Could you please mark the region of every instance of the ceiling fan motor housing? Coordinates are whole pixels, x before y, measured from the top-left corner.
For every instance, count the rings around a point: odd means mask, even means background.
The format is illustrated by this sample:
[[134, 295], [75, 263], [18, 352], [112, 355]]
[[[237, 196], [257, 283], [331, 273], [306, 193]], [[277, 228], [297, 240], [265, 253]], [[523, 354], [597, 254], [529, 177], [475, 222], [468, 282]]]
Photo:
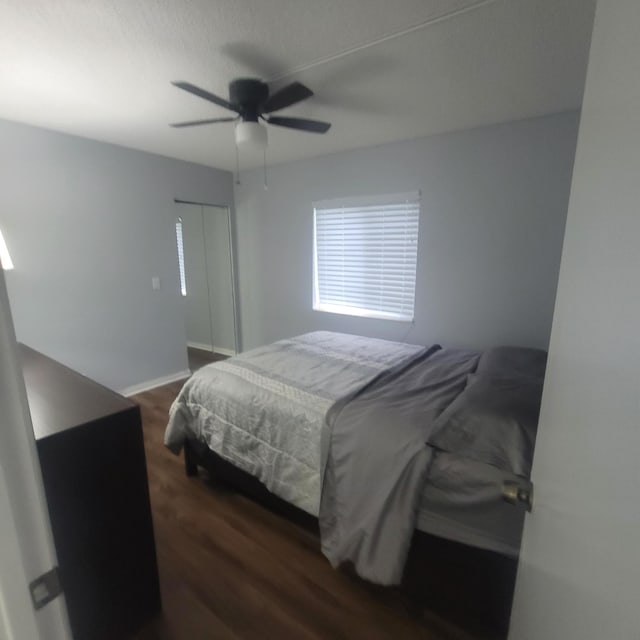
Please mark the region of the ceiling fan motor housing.
[[269, 89], [267, 84], [259, 80], [248, 78], [241, 78], [231, 82], [229, 86], [229, 97], [231, 104], [238, 107], [240, 115], [244, 121], [257, 122], [260, 114], [261, 107], [265, 104], [269, 96]]

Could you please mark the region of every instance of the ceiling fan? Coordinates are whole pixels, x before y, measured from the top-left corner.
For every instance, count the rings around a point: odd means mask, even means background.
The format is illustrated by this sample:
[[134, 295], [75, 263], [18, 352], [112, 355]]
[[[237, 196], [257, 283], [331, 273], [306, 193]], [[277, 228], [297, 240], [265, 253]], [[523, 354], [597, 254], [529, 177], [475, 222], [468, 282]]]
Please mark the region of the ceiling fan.
[[291, 117], [273, 116], [272, 113], [296, 104], [314, 95], [310, 89], [298, 82], [291, 83], [271, 94], [268, 84], [256, 78], [238, 78], [229, 83], [229, 100], [222, 98], [190, 83], [181, 81], [171, 82], [174, 86], [236, 113], [236, 116], [174, 123], [169, 126], [181, 128], [223, 122], [238, 121], [235, 132], [237, 145], [249, 143], [265, 149], [267, 142], [267, 129], [260, 124], [260, 119], [269, 124], [320, 134], [326, 133], [332, 124], [327, 122]]

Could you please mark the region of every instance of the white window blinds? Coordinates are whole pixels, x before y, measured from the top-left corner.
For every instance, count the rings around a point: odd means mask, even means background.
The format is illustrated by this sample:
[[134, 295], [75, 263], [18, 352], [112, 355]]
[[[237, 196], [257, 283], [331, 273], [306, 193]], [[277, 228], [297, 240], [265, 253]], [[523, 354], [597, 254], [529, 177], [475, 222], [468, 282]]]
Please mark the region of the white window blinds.
[[179, 268], [180, 288], [182, 296], [186, 296], [187, 294], [184, 254], [183, 231], [183, 223], [181, 218], [178, 218], [176, 222], [176, 235], [178, 258]]
[[407, 194], [398, 194], [371, 198], [347, 199], [314, 203], [314, 309], [337, 313], [411, 321], [414, 314], [418, 231], [420, 207], [418, 192]]

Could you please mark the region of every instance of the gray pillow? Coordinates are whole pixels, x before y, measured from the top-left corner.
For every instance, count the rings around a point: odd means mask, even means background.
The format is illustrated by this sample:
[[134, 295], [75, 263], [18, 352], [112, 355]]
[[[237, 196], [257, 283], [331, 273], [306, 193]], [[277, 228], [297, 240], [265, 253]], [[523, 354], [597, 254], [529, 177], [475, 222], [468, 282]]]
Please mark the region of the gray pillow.
[[520, 377], [535, 378], [544, 378], [547, 356], [546, 351], [529, 348], [505, 346], [499, 346], [484, 351], [480, 358], [476, 372], [480, 375], [487, 375], [508, 378]]
[[428, 443], [442, 450], [492, 465], [520, 476], [530, 477], [542, 390], [542, 379], [530, 378], [510, 378], [471, 374], [468, 378], [468, 385], [436, 420]]

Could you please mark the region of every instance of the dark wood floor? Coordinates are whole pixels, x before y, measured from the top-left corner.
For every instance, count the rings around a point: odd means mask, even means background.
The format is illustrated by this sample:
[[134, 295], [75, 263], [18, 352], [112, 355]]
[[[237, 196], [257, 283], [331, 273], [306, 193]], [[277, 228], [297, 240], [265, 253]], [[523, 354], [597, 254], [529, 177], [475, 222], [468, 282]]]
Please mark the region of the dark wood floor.
[[189, 368], [192, 372], [212, 362], [226, 359], [227, 356], [199, 349], [192, 347], [188, 347], [187, 349]]
[[150, 490], [163, 602], [163, 615], [138, 634], [134, 640], [265, 639], [404, 639], [445, 639], [468, 640], [470, 636], [434, 615], [412, 611], [398, 591], [373, 587], [348, 574], [333, 570], [320, 552], [317, 532], [313, 527], [294, 522], [267, 509], [226, 487], [197, 478], [186, 478], [181, 459], [171, 454], [162, 443], [169, 407], [181, 385], [176, 383], [134, 396], [142, 411]]

